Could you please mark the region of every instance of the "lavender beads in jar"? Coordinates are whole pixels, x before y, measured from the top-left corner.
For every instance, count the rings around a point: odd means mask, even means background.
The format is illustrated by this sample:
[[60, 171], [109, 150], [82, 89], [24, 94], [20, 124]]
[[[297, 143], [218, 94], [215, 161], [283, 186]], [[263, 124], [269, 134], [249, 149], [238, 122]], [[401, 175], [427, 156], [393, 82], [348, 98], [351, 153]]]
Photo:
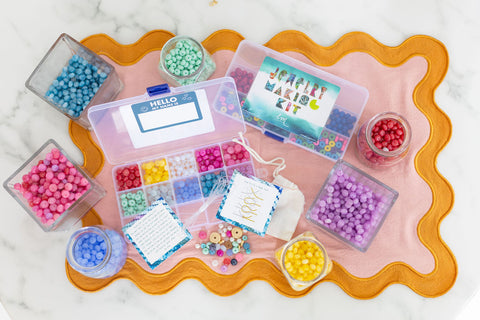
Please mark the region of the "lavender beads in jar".
[[71, 237], [67, 246], [67, 260], [71, 267], [80, 273], [91, 278], [107, 278], [113, 276], [121, 270], [126, 260], [127, 252], [127, 246], [123, 237], [119, 235], [116, 231], [100, 226], [89, 226], [77, 230]]
[[343, 160], [339, 160], [332, 170], [314, 202], [307, 213], [307, 219], [336, 237], [364, 253], [368, 248], [398, 196], [398, 192], [394, 190]]

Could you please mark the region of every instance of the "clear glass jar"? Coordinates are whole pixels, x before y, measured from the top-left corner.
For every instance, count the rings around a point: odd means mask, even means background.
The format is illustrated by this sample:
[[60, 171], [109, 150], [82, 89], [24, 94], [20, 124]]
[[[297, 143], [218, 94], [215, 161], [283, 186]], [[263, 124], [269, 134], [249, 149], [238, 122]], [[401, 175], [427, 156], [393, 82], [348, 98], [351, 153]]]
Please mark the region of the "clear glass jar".
[[95, 278], [107, 278], [113, 276], [121, 270], [126, 260], [127, 254], [127, 246], [123, 237], [115, 231], [104, 227], [96, 225], [82, 228], [73, 233], [68, 243], [66, 252], [67, 260], [71, 267], [80, 273], [88, 277]]
[[[393, 165], [397, 163], [405, 157], [408, 152], [412, 135], [410, 126], [407, 120], [400, 115], [394, 112], [385, 112], [376, 115], [361, 126], [357, 134], [357, 155], [362, 162], [371, 167], [385, 167]], [[394, 124], [403, 128], [403, 138], [400, 144], [396, 149], [390, 150], [386, 147], [382, 148], [377, 147], [373, 138], [372, 137], [372, 133], [377, 123], [386, 120], [393, 120]]]
[[[312, 233], [307, 231], [303, 233], [291, 240], [283, 246], [275, 251], [275, 257], [281, 269], [287, 280], [291, 286], [294, 290], [299, 291], [303, 290], [311, 286], [322, 279], [330, 272], [332, 267], [332, 263], [324, 247]], [[323, 264], [320, 271], [317, 271], [317, 274], [314, 278], [307, 281], [303, 281], [296, 278], [287, 270], [286, 259], [288, 253], [290, 248], [296, 244], [301, 242], [304, 241], [312, 244], [319, 249], [321, 253], [321, 257], [323, 260]]]
[[[176, 36], [165, 43], [161, 51], [160, 63], [158, 67], [161, 75], [167, 82], [173, 86], [182, 86], [207, 80], [212, 75], [216, 68], [215, 62], [213, 61], [211, 56], [199, 42], [187, 36]], [[190, 58], [192, 55], [177, 53], [176, 50], [182, 50], [184, 45], [188, 46], [192, 53], [196, 52], [197, 54], [195, 58]], [[199, 61], [191, 68], [185, 68], [183, 65], [191, 63], [193, 61]], [[181, 56], [181, 59], [176, 60], [175, 56]], [[171, 66], [175, 63], [175, 67]]]

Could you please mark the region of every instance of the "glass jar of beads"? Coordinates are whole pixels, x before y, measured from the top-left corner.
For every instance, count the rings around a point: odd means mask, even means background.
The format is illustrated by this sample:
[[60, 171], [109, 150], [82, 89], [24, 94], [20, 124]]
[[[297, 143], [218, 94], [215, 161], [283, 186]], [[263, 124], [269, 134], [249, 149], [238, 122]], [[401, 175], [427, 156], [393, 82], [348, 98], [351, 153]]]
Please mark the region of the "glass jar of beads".
[[80, 273], [91, 278], [105, 278], [113, 276], [121, 270], [126, 260], [127, 252], [127, 246], [123, 237], [115, 231], [102, 226], [97, 225], [82, 228], [73, 233], [68, 243], [66, 252], [67, 260], [71, 267]]
[[385, 167], [393, 165], [397, 163], [405, 157], [409, 149], [411, 138], [411, 129], [407, 120], [400, 115], [394, 112], [384, 112], [374, 116], [367, 122], [361, 126], [357, 134], [357, 154], [360, 160], [370, 167]]
[[212, 75], [215, 70], [216, 66], [211, 56], [199, 42], [187, 36], [176, 36], [165, 43], [162, 49], [158, 68], [162, 76], [167, 82], [173, 86], [182, 86], [206, 80]]
[[94, 52], [64, 32], [55, 42], [26, 81], [26, 87], [54, 108], [84, 127], [90, 130], [90, 123], [88, 119], [87, 111], [90, 106], [113, 101], [124, 87], [114, 67]]
[[331, 271], [332, 263], [324, 247], [311, 232], [304, 232], [275, 251], [275, 258], [287, 280], [294, 290], [299, 291], [306, 289], [322, 279]]

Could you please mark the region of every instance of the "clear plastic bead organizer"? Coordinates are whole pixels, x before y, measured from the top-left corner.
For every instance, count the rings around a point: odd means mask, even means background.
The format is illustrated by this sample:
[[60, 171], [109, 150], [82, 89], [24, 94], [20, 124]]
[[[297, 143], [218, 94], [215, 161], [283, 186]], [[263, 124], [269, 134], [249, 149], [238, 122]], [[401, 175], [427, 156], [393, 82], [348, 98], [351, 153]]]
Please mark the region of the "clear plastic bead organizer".
[[226, 75], [234, 78], [242, 108], [244, 122], [260, 130], [268, 136], [285, 143], [291, 143], [333, 161], [341, 159], [345, 153], [367, 101], [369, 94], [367, 89], [344, 79], [281, 53], [243, 39], [239, 45], [228, 69]]
[[[185, 221], [197, 212], [207, 200], [216, 180], [222, 177], [228, 180], [236, 169], [245, 174], [255, 176], [255, 169], [249, 153], [240, 145], [230, 140], [246, 130], [235, 85], [233, 79], [225, 77], [181, 87], [173, 88], [163, 85], [150, 88], [154, 91], [143, 95], [95, 106], [89, 109], [88, 117], [108, 162], [114, 165], [112, 173], [119, 214], [123, 226], [136, 218], [159, 197], [163, 197], [181, 219]], [[193, 221], [187, 228], [193, 230], [216, 223], [215, 212], [222, 198], [219, 198]]]

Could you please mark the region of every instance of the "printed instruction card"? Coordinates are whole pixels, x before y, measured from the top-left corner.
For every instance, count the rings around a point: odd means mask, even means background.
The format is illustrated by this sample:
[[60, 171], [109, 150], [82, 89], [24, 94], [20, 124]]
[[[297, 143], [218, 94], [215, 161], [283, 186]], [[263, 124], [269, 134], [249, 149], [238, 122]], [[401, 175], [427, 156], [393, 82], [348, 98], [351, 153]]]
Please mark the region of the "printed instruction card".
[[282, 188], [268, 182], [255, 178], [244, 177], [240, 172], [234, 171], [226, 193], [218, 210], [216, 217], [231, 224], [255, 233], [261, 236], [264, 236], [271, 220], [272, 215], [278, 203]]
[[254, 81], [242, 109], [275, 126], [296, 134], [305, 136], [315, 141], [319, 139], [320, 135], [340, 92], [340, 87], [268, 56], [264, 60]]
[[152, 270], [162, 262], [178, 250], [192, 238], [190, 232], [186, 229], [173, 211], [163, 198], [160, 198], [151, 205], [140, 218], [129, 223], [122, 228], [124, 233], [150, 267]]

